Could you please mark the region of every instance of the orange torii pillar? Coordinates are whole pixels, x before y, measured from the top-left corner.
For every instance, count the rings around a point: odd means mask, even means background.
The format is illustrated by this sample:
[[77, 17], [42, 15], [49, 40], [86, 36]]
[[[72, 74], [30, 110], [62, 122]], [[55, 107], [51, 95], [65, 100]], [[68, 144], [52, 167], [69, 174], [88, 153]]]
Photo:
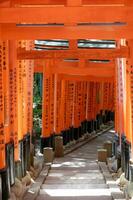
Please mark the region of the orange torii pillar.
[[100, 82], [97, 82], [96, 85], [96, 127], [99, 131], [100, 127], [100, 110], [101, 112], [100, 107], [100, 101], [101, 101], [100, 97], [101, 87]]
[[54, 112], [55, 104], [54, 106], [55, 91], [55, 75], [53, 74], [51, 74], [50, 79], [50, 126], [51, 140], [51, 146], [54, 147], [54, 131], [55, 133], [54, 126]]
[[[26, 173], [26, 169], [27, 171], [30, 167], [30, 144], [32, 129], [32, 112], [33, 88], [33, 61], [31, 60], [23, 60], [19, 61], [18, 59], [18, 63], [17, 80], [17, 90], [18, 100], [19, 100], [17, 104], [18, 108], [18, 116], [19, 116], [17, 120], [19, 135], [18, 133], [19, 140], [20, 152], [19, 154], [21, 162], [22, 170], [22, 175], [23, 177]], [[18, 47], [24, 48], [27, 50], [29, 50], [33, 48], [33, 41], [20, 40], [22, 41], [18, 41]]]
[[[10, 170], [10, 181], [11, 185], [13, 185], [15, 181], [14, 167], [15, 167], [14, 165], [19, 159], [19, 147], [18, 136], [18, 132], [17, 115], [18, 117], [17, 108], [17, 101], [18, 103], [17, 94], [17, 66], [16, 49], [16, 41], [9, 41], [9, 74], [10, 80], [9, 82], [10, 86], [9, 90], [10, 89], [9, 93], [10, 95], [10, 139], [12, 143], [9, 147], [8, 145], [8, 149], [10, 156], [9, 162]], [[10, 165], [13, 164], [13, 166]], [[14, 156], [14, 160], [13, 158]], [[15, 163], [14, 162], [15, 160]]]
[[87, 109], [87, 81], [83, 81], [83, 87], [82, 102], [82, 117], [81, 128], [82, 134], [83, 136], [86, 132], [87, 134], [87, 119], [86, 115]]
[[69, 81], [69, 87], [68, 85], [69, 89], [69, 99], [70, 113], [70, 142], [74, 140], [74, 126], [73, 122], [74, 116], [74, 81]]
[[114, 102], [115, 114], [115, 118], [114, 122], [115, 130], [114, 142], [113, 147], [113, 153], [116, 157], [117, 155], [117, 148], [119, 144], [119, 128], [118, 126], [119, 122], [118, 124], [119, 120], [119, 103], [118, 105], [119, 99], [118, 84], [118, 66], [116, 62], [115, 70], [114, 85]]
[[91, 133], [93, 131], [94, 127], [92, 114], [93, 110], [93, 105], [92, 107], [93, 101], [93, 82], [88, 82], [87, 87], [87, 129], [88, 133]]
[[74, 84], [71, 82], [67, 80], [62, 80], [62, 92], [61, 90], [62, 94], [61, 94], [62, 96], [61, 101], [61, 105], [64, 105], [63, 109], [63, 113], [61, 113], [65, 116], [62, 116], [63, 121], [64, 125], [63, 129], [62, 130], [63, 140], [63, 144], [65, 145], [71, 141], [73, 140], [73, 130], [72, 126], [73, 112], [73, 108], [74, 104], [73, 99], [74, 101], [73, 96], [73, 94]]
[[78, 126], [78, 138], [79, 136], [78, 140], [82, 135], [81, 127], [82, 115], [82, 83], [80, 80], [77, 84], [77, 91], [78, 89], [77, 94], [77, 102], [78, 100], [77, 105], [77, 112], [78, 110], [77, 114]]
[[55, 137], [58, 136], [62, 135], [61, 134], [62, 129], [62, 125], [61, 120], [63, 112], [62, 114], [61, 111], [61, 89], [62, 91], [61, 84], [62, 86], [61, 81], [59, 78], [59, 75], [57, 74], [55, 74], [55, 103], [54, 101], [55, 109], [55, 113], [54, 111], [55, 118], [54, 127], [55, 133]]
[[[118, 91], [117, 89], [118, 95], [118, 115], [117, 113], [118, 121], [118, 138], [120, 143], [121, 159], [122, 170], [124, 171], [124, 170], [126, 166], [125, 162], [126, 158], [125, 155], [126, 149], [129, 146], [127, 142], [125, 130], [125, 123], [124, 121], [126, 104], [125, 97], [126, 96], [125, 89], [125, 84], [124, 82], [126, 78], [126, 72], [125, 70], [126, 66], [123, 61], [123, 59], [117, 59], [117, 66], [118, 74], [117, 72], [118, 78]], [[126, 173], [126, 177], [128, 178], [128, 176]], [[129, 174], [129, 169], [128, 172]], [[128, 160], [128, 157], [127, 158]]]
[[43, 97], [42, 104], [42, 127], [41, 148], [41, 152], [43, 152], [43, 148], [48, 147], [52, 146], [51, 145], [51, 133], [50, 129], [51, 131], [50, 122], [50, 75], [46, 73], [44, 67], [43, 69], [43, 95], [42, 99]]
[[[119, 134], [121, 145], [121, 157], [122, 163], [121, 161], [123, 171], [125, 172], [125, 176], [128, 180], [132, 180], [132, 177], [129, 175], [132, 174], [133, 168], [132, 170], [133, 158], [133, 42], [132, 40], [128, 40], [127, 43], [130, 49], [130, 57], [126, 59], [120, 59], [118, 65], [119, 63], [119, 68], [120, 68], [122, 72], [121, 75], [123, 75], [123, 92], [121, 89], [119, 96], [121, 93], [120, 99], [122, 96], [121, 103], [119, 106], [121, 106], [122, 108], [122, 101], [123, 99], [123, 110], [119, 108], [119, 112], [121, 112], [123, 118], [120, 118], [120, 114], [118, 120], [124, 123], [120, 126], [120, 122], [118, 128], [118, 129], [120, 133]], [[124, 80], [126, 80], [125, 86], [124, 84]], [[131, 162], [131, 166], [130, 168], [130, 164]], [[120, 89], [120, 84], [119, 87]], [[125, 90], [126, 87], [126, 92]], [[125, 97], [126, 95], [126, 99]], [[126, 101], [126, 105], [125, 103]], [[131, 169], [131, 173], [130, 171]]]
[[[7, 164], [7, 153], [6, 155], [7, 147], [7, 143], [10, 143], [10, 138], [8, 130], [5, 131], [5, 117], [4, 113], [5, 109], [4, 102], [5, 93], [4, 78], [5, 78], [4, 76], [7, 71], [7, 55], [6, 57], [7, 45], [6, 47], [7, 43], [4, 41], [0, 41], [0, 58], [1, 56], [0, 63], [0, 174], [2, 182], [2, 199], [8, 200], [9, 196], [10, 189], [9, 176]], [[8, 124], [9, 126], [9, 122], [8, 120]], [[9, 92], [9, 87], [8, 90]], [[6, 189], [6, 193], [5, 191]], [[6, 77], [7, 79], [7, 76]], [[8, 82], [7, 83], [8, 85]], [[8, 102], [9, 104], [9, 101]]]
[[61, 80], [61, 100], [60, 109], [61, 119], [60, 124], [61, 122], [61, 127], [63, 139], [63, 145], [66, 145], [67, 144], [67, 140], [66, 137], [67, 139], [66, 124], [66, 82], [65, 80]]

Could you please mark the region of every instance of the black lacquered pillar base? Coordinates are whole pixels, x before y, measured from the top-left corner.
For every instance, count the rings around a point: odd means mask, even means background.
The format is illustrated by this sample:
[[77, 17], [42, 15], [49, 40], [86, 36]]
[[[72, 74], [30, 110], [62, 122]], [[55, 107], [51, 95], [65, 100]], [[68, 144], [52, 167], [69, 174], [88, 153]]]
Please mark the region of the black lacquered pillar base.
[[90, 133], [92, 132], [92, 125], [91, 121], [87, 121], [87, 132]]
[[73, 141], [74, 139], [74, 127], [70, 127], [70, 141]]
[[96, 118], [97, 120], [97, 128], [99, 131], [101, 123], [100, 114], [98, 114]]
[[97, 131], [97, 120], [94, 120], [94, 131]]
[[8, 200], [10, 195], [10, 180], [9, 169], [6, 169], [0, 172], [1, 184], [1, 194], [0, 195], [2, 196], [1, 200]]
[[118, 134], [116, 133], [115, 132], [113, 143], [113, 154], [116, 158], [117, 156], [117, 147], [118, 147], [120, 142], [119, 141], [120, 139]]
[[25, 137], [25, 156], [24, 154], [25, 160], [25, 167], [26, 171], [30, 169], [30, 134], [27, 134]]
[[63, 143], [64, 147], [67, 143], [67, 131], [65, 129], [63, 132], [62, 130]]
[[6, 144], [6, 159], [7, 171], [7, 175], [5, 171], [5, 173], [8, 177], [8, 172], [9, 174], [10, 184], [11, 186], [14, 185], [15, 181], [15, 168], [14, 153], [14, 143], [13, 142]]
[[41, 145], [40, 152], [43, 153], [43, 149], [46, 147], [51, 147], [51, 136], [49, 137], [43, 138], [42, 136], [41, 141]]
[[131, 145], [126, 139], [125, 144], [125, 177], [128, 181], [129, 179], [130, 165], [129, 161], [130, 161], [131, 147]]
[[79, 138], [79, 128], [74, 128], [74, 140], [78, 140]]
[[80, 139], [82, 136], [82, 127], [80, 125], [78, 128], [79, 136]]
[[126, 139], [125, 135], [122, 135], [121, 138], [121, 165], [122, 171], [125, 171], [125, 147]]
[[111, 121], [114, 121], [115, 115], [115, 113], [111, 111], [110, 116]]
[[67, 132], [67, 143], [70, 143], [70, 129], [68, 129]]

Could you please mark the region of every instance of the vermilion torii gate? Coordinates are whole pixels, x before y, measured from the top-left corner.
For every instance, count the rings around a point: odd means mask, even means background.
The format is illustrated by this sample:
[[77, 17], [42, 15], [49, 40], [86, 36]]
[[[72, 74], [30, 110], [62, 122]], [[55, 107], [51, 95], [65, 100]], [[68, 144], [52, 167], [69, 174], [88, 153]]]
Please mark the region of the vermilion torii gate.
[[[6, 187], [6, 192], [2, 192], [2, 197], [4, 200], [8, 199], [10, 186], [14, 184], [14, 178], [18, 176], [18, 170], [19, 168], [23, 177], [30, 166], [30, 140], [32, 133], [32, 122], [33, 74], [39, 72], [43, 73], [43, 103], [42, 107], [43, 113], [42, 122], [42, 147], [53, 145], [51, 138], [56, 135], [63, 135], [64, 146], [71, 141], [76, 140], [87, 132], [91, 132], [98, 129], [101, 124], [111, 119], [111, 114], [115, 113], [115, 129], [116, 135], [115, 147], [119, 144], [121, 148], [122, 168], [129, 180], [129, 159], [132, 164], [133, 154], [133, 133], [132, 129], [133, 95], [132, 87], [133, 81], [133, 30], [132, 26], [133, 22], [133, 2], [130, 0], [109, 0], [107, 1], [101, 0], [64, 0], [0, 0], [0, 172], [2, 179], [2, 189]], [[47, 50], [37, 51], [34, 47], [34, 40], [43, 40], [60, 39], [69, 41], [69, 48], [65, 50]], [[78, 48], [78, 39], [115, 40], [117, 45], [115, 49], [89, 49], [91, 48], [82, 49]], [[107, 63], [94, 63], [89, 60], [111, 60]], [[77, 62], [73, 62], [76, 58]]]

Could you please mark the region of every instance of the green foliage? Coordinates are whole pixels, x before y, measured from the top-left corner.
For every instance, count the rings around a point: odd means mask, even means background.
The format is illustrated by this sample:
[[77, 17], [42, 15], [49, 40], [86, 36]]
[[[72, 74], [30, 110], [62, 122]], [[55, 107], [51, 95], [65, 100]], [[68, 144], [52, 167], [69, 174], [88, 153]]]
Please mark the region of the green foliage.
[[34, 76], [34, 80], [33, 95], [33, 127], [34, 131], [36, 134], [36, 136], [40, 136], [42, 125], [42, 74], [36, 73]]

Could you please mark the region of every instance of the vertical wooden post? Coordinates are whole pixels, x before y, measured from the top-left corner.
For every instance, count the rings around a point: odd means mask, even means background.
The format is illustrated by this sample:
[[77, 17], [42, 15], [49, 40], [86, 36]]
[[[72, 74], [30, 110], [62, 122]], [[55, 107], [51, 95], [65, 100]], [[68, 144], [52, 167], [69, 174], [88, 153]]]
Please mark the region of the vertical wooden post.
[[46, 61], [45, 62], [45, 68], [43, 68], [43, 95], [42, 99], [43, 97], [42, 106], [42, 130], [41, 147], [41, 152], [42, 152], [44, 147], [48, 147], [51, 146], [51, 134], [50, 129], [51, 131], [50, 122], [50, 74], [46, 72], [46, 69], [44, 69], [49, 67], [49, 60], [48, 60]]
[[[1, 157], [0, 162], [0, 170], [3, 170], [6, 166], [6, 161], [5, 146], [5, 142], [4, 127], [4, 102], [3, 87], [3, 68], [2, 59], [0, 61], [0, 159]], [[3, 56], [3, 44], [1, 40], [0, 42], [0, 57], [2, 58]]]

